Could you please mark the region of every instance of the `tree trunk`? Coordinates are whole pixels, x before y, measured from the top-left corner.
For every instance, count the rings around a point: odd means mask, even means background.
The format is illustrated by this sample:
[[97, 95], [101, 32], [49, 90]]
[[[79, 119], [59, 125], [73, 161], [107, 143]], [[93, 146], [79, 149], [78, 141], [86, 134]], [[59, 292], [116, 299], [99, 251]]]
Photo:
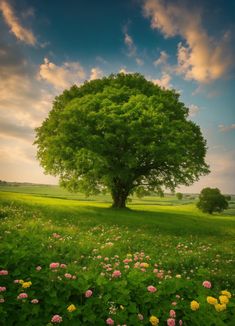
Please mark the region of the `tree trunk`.
[[115, 208], [126, 208], [126, 203], [129, 192], [129, 189], [122, 184], [121, 184], [119, 180], [117, 181], [116, 182], [115, 186], [111, 191], [111, 193], [113, 201], [112, 207]]

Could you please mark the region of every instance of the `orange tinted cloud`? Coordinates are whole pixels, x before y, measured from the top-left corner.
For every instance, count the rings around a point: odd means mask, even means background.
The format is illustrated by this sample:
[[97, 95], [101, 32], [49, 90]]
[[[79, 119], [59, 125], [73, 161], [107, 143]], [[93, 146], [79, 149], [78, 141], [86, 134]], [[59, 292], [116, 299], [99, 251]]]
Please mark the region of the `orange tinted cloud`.
[[23, 27], [18, 19], [9, 3], [5, 0], [0, 0], [0, 11], [1, 11], [6, 23], [10, 28], [11, 32], [15, 35], [15, 37], [21, 41], [30, 45], [35, 45], [36, 43], [36, 38], [33, 33], [29, 30]]
[[177, 73], [184, 75], [185, 79], [192, 79], [204, 83], [212, 81], [225, 75], [232, 62], [232, 56], [229, 50], [230, 35], [227, 31], [220, 40], [211, 38], [202, 25], [201, 11], [182, 6], [181, 2], [167, 3], [161, 0], [145, 0], [144, 7], [144, 14], [151, 19], [151, 28], [160, 30], [166, 38], [177, 36], [181, 36], [185, 43], [179, 43], [177, 55], [178, 61], [178, 65], [176, 69]]

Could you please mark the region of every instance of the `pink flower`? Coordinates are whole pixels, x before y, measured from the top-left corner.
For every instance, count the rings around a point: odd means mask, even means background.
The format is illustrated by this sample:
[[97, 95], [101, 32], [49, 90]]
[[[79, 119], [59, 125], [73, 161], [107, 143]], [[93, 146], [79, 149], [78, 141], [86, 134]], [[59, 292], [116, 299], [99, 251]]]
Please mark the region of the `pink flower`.
[[66, 264], [60, 264], [60, 268], [64, 269], [68, 266]]
[[176, 303], [175, 301], [171, 303], [174, 307], [175, 306], [177, 305], [177, 301]]
[[52, 323], [61, 323], [63, 320], [61, 316], [59, 315], [54, 315], [51, 320]]
[[60, 264], [58, 263], [51, 263], [49, 267], [52, 269], [58, 268]]
[[62, 236], [58, 235], [60, 234], [54, 233], [51, 235], [55, 238], [60, 238]]
[[91, 297], [93, 293], [92, 290], [87, 290], [85, 293], [85, 297], [87, 298]]
[[156, 287], [155, 287], [151, 285], [147, 287], [147, 289], [148, 291], [153, 293], [157, 291]]
[[5, 292], [6, 291], [6, 287], [0, 287], [0, 292]]
[[31, 302], [32, 304], [36, 304], [40, 302], [39, 301], [38, 299], [32, 299]]
[[24, 299], [28, 298], [28, 294], [26, 293], [20, 293], [17, 297], [17, 299]]
[[14, 279], [14, 283], [17, 283], [15, 284], [19, 283], [19, 281], [17, 278], [15, 281]]
[[0, 303], [4, 303], [5, 302], [4, 298], [0, 298]]
[[70, 279], [72, 278], [72, 275], [68, 273], [66, 273], [64, 274], [65, 278]]
[[211, 288], [212, 284], [211, 286], [211, 282], [207, 281], [205, 281], [201, 284], [206, 288]]
[[106, 324], [109, 325], [114, 325], [114, 320], [110, 318], [109, 318], [106, 320]]
[[179, 325], [182, 326], [183, 325], [183, 321], [181, 320], [179, 320]]
[[167, 325], [170, 326], [175, 326], [175, 319], [171, 318], [170, 318], [168, 319], [167, 320]]
[[6, 270], [0, 270], [0, 275], [8, 275], [8, 271]]
[[175, 310], [170, 310], [170, 314], [169, 312], [171, 318], [175, 318], [176, 317], [176, 313]]
[[112, 277], [116, 278], [121, 277], [121, 272], [119, 270], [115, 270], [112, 274]]
[[39, 271], [43, 268], [41, 266], [37, 266], [36, 269], [38, 271]]

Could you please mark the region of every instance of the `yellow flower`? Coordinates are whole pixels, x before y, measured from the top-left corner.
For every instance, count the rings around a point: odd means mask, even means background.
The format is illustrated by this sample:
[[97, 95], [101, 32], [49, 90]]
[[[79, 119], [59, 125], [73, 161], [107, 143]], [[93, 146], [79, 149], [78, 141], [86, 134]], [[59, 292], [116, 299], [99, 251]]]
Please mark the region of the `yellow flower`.
[[225, 304], [229, 303], [229, 300], [227, 296], [223, 295], [222, 295], [218, 297], [220, 298], [219, 299], [221, 304]]
[[125, 309], [123, 305], [120, 305], [120, 309], [124, 310]]
[[159, 319], [155, 316], [151, 316], [149, 320], [152, 325], [155, 326], [159, 324]]
[[132, 257], [132, 255], [133, 254], [129, 253], [128, 252], [127, 257], [131, 258], [129, 257]]
[[191, 310], [195, 311], [199, 309], [200, 305], [197, 301], [193, 300], [192, 302], [191, 300], [190, 308], [191, 306]]
[[19, 283], [22, 284], [24, 283], [24, 280], [19, 280]]
[[149, 266], [149, 264], [144, 262], [139, 265], [144, 268], [148, 268]]
[[215, 304], [215, 308], [217, 312], [220, 312], [226, 309], [226, 304]]
[[68, 306], [67, 309], [69, 312], [72, 312], [76, 310], [77, 309], [74, 304], [72, 304]]
[[216, 298], [209, 296], [207, 298], [207, 302], [212, 305], [218, 304], [218, 300]]
[[28, 281], [30, 282], [25, 282], [21, 283], [23, 288], [29, 288], [32, 284], [32, 282]]
[[229, 298], [231, 298], [231, 293], [229, 291], [225, 290], [220, 292], [222, 293], [221, 294], [228, 297]]

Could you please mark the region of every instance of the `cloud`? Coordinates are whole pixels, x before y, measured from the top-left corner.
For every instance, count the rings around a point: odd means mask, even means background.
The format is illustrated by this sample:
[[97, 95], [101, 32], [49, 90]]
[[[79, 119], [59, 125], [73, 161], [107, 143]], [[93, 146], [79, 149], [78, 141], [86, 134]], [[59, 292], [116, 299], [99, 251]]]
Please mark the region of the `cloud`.
[[200, 110], [198, 106], [193, 104], [192, 103], [189, 107], [189, 117], [194, 117]]
[[24, 28], [21, 24], [18, 18], [15, 14], [12, 7], [11, 6], [6, 0], [0, 0], [0, 12], [1, 10], [3, 16], [6, 23], [10, 28], [10, 31], [14, 34], [17, 39], [27, 44], [31, 45], [35, 45], [36, 43], [36, 38], [33, 33], [33, 32], [28, 29]]
[[91, 69], [90, 77], [89, 80], [93, 80], [101, 78], [103, 76], [103, 72], [100, 68], [96, 67], [95, 67]]
[[154, 61], [154, 65], [156, 66], [161, 65], [166, 65], [167, 61], [169, 57], [167, 53], [165, 51], [161, 51], [160, 54], [159, 58], [158, 59]]
[[137, 48], [135, 44], [133, 39], [128, 32], [127, 27], [126, 25], [124, 28], [124, 42], [127, 47], [127, 54], [130, 58], [131, 57], [135, 58], [136, 64], [140, 66], [141, 66], [145, 63], [144, 62], [139, 56], [137, 52]]
[[162, 0], [145, 0], [143, 9], [145, 16], [150, 17], [151, 21], [151, 27], [154, 29], [158, 29], [166, 38], [178, 36], [181, 36], [185, 43], [180, 42], [178, 45], [178, 51], [177, 55], [178, 61], [176, 72], [183, 75], [185, 79], [189, 80], [190, 79], [198, 81], [198, 82], [207, 83], [217, 79], [225, 75], [232, 63], [232, 56], [229, 49], [230, 36], [228, 32], [225, 33], [220, 40], [212, 38], [207, 32], [202, 25], [202, 14], [198, 9], [189, 7], [183, 6], [182, 2], [166, 2]]
[[136, 56], [136, 47], [132, 38], [126, 31], [124, 34], [124, 42], [126, 45], [128, 49], [128, 55], [131, 56]]
[[50, 61], [46, 58], [45, 57], [44, 62], [44, 63], [40, 65], [39, 74], [40, 78], [47, 81], [48, 83], [52, 84], [55, 88], [60, 89], [64, 89], [69, 87], [73, 85], [74, 84], [80, 84], [85, 78], [86, 74], [83, 68], [80, 64], [79, 62], [66, 62], [59, 66]]
[[227, 193], [234, 194], [235, 192], [235, 168], [234, 170], [235, 162], [235, 151], [226, 151], [222, 149], [219, 151], [209, 150], [206, 159], [207, 162], [210, 166], [211, 173], [208, 175], [200, 178], [200, 180], [193, 185], [189, 187], [179, 187], [180, 191], [190, 192], [194, 192], [199, 193], [202, 189], [206, 187], [219, 188], [223, 193]]
[[222, 124], [221, 124], [217, 127], [219, 127], [219, 131], [223, 132], [227, 132], [232, 130], [235, 129], [235, 124], [233, 124], [226, 126]]
[[131, 74], [134, 72], [130, 71], [129, 71], [124, 67], [120, 69], [119, 72], [120, 73], [127, 74]]
[[163, 72], [163, 73], [160, 79], [152, 79], [152, 82], [155, 84], [159, 85], [160, 87], [167, 88], [165, 89], [171, 88], [171, 83], [170, 85], [171, 77], [168, 73]]
[[33, 141], [34, 136], [34, 132], [33, 128], [32, 128], [26, 124], [19, 124], [19, 121], [15, 121], [14, 119], [14, 122], [4, 119], [1, 119], [0, 124], [0, 135], [4, 137], [4, 136], [11, 137], [19, 139], [19, 138], [24, 139], [32, 143]]

